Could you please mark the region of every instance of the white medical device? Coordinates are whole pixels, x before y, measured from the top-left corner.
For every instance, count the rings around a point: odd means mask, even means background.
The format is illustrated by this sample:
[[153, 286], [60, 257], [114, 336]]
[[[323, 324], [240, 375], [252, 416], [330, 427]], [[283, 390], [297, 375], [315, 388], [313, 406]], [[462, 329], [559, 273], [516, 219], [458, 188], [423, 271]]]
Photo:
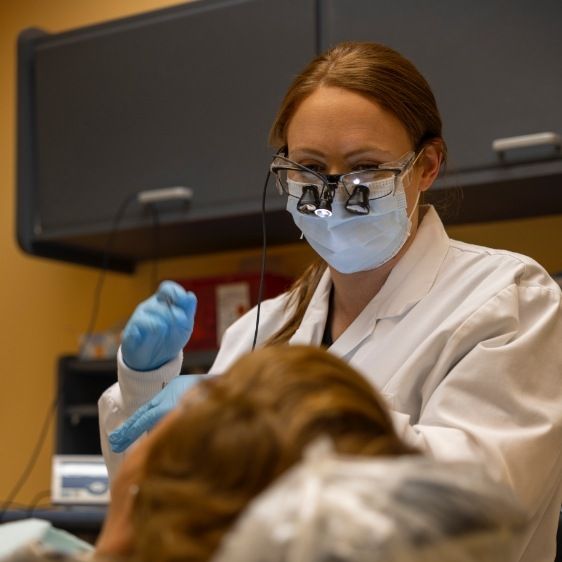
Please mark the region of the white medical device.
[[101, 455], [54, 455], [52, 465], [52, 485], [51, 492], [53, 504], [78, 504], [83, 505], [94, 504], [99, 505], [109, 503], [109, 480], [106, 466]]

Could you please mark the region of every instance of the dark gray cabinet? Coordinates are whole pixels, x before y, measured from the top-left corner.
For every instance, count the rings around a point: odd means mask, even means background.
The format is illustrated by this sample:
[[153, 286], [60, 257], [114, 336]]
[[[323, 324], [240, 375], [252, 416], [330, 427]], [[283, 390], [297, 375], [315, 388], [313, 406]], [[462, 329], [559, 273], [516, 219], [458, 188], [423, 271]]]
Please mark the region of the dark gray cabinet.
[[[18, 236], [22, 248], [32, 253], [99, 265], [119, 207], [136, 192], [184, 185], [194, 190], [190, 204], [165, 205], [159, 209], [159, 256], [214, 251], [261, 244], [261, 193], [272, 152], [267, 143], [268, 131], [289, 81], [316, 52], [316, 0], [206, 0], [53, 35], [32, 29], [20, 34], [19, 59]], [[131, 269], [137, 260], [151, 258], [154, 252], [153, 214], [133, 200], [124, 212], [111, 247], [114, 268]], [[282, 224], [271, 233], [271, 241], [288, 240], [283, 224], [297, 237], [280, 197], [271, 194], [268, 204], [274, 224]]]
[[[444, 124], [444, 134], [450, 148], [450, 167], [453, 172], [497, 166], [500, 160], [492, 148], [493, 139], [553, 131], [562, 134], [562, 3], [558, 0], [495, 0], [491, 2], [429, 0], [422, 2], [415, 0], [402, 0], [395, 2], [374, 2], [370, 0], [322, 0], [322, 48], [343, 40], [368, 40], [380, 42], [398, 50], [413, 62], [428, 80], [436, 96]], [[532, 154], [513, 154], [513, 161], [552, 156], [552, 146], [543, 150], [535, 149]]]
[[[112, 268], [131, 272], [137, 260], [260, 246], [261, 242], [261, 192], [272, 153], [266, 137], [282, 96], [290, 82], [314, 54], [341, 40], [374, 40], [396, 48], [414, 62], [431, 83], [441, 108], [450, 155], [448, 171], [427, 195], [428, 201], [448, 206], [445, 222], [481, 222], [562, 212], [562, 162], [560, 146], [546, 145], [497, 153], [492, 147], [493, 140], [546, 132], [562, 135], [562, 1], [496, 0], [489, 2], [431, 0], [384, 2], [369, 0], [203, 0], [58, 34], [31, 29], [20, 34], [18, 54], [18, 241], [27, 253], [99, 266], [107, 254]], [[297, 241], [298, 233], [271, 184], [267, 200], [268, 244]], [[161, 205], [156, 215], [133, 198], [138, 191], [185, 185], [194, 191], [190, 203]], [[117, 225], [118, 209], [131, 198]]]
[[462, 188], [462, 201], [458, 210], [450, 215], [449, 222], [485, 221], [562, 212], [562, 155], [560, 146], [552, 143], [498, 153], [492, 147], [494, 140], [550, 132], [562, 135], [562, 3], [558, 0], [495, 0], [491, 2], [428, 0], [402, 0], [395, 2], [374, 2], [370, 0], [321, 0], [321, 45], [323, 49], [343, 40], [368, 40], [382, 43], [396, 49], [412, 61], [428, 80], [436, 96], [444, 124], [444, 133], [449, 149], [448, 171], [429, 194], [429, 200], [449, 199], [456, 188]]

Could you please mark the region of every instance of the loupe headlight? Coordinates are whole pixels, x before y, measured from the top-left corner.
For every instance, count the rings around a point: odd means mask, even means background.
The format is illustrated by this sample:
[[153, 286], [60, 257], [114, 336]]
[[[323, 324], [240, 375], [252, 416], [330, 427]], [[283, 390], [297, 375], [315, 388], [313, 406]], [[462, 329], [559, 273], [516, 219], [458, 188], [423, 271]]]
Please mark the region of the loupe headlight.
[[319, 218], [324, 218], [332, 216], [332, 202], [334, 197], [335, 189], [332, 185], [328, 185], [323, 189], [321, 198], [318, 207], [314, 212]]
[[314, 211], [314, 212], [318, 217], [323, 218], [329, 217], [333, 215], [332, 214], [331, 202], [324, 199], [320, 203], [319, 208]]

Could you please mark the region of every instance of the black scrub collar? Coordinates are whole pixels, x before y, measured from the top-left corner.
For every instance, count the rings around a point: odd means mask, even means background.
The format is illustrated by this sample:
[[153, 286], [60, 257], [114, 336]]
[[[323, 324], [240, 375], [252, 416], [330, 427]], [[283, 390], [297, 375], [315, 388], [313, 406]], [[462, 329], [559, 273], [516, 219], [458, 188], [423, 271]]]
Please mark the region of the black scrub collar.
[[328, 310], [323, 334], [321, 344], [323, 347], [328, 348], [333, 344], [332, 333], [331, 324], [332, 326], [333, 308], [333, 301], [334, 289], [332, 284], [328, 301]]

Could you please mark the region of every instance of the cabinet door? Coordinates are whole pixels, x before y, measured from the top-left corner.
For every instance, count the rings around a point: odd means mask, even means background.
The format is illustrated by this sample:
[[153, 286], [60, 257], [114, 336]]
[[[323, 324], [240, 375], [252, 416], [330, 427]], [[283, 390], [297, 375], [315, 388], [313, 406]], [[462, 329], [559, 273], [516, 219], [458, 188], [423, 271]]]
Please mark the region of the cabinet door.
[[[397, 3], [368, 0], [321, 0], [321, 41], [323, 49], [343, 40], [367, 40], [383, 43], [397, 50], [411, 60], [428, 80], [436, 96], [444, 124], [444, 135], [450, 150], [450, 171], [462, 171], [493, 166], [501, 162], [491, 147], [494, 139], [551, 131], [562, 135], [562, 2], [558, 0], [495, 0], [491, 2], [464, 0], [449, 2], [442, 0], [401, 0]], [[532, 157], [543, 157], [545, 153], [534, 152]]]
[[[27, 114], [20, 110], [20, 138], [28, 138], [27, 150], [34, 158], [20, 166], [19, 187], [25, 221], [20, 221], [28, 230], [19, 234], [26, 250], [49, 244], [85, 252], [102, 252], [120, 204], [136, 192], [183, 185], [194, 189], [190, 205], [162, 205], [160, 255], [230, 249], [260, 243], [261, 190], [273, 153], [267, 142], [268, 132], [288, 83], [316, 52], [316, 0], [204, 0], [57, 34], [36, 35], [23, 41], [29, 61], [20, 60], [20, 93], [20, 108], [27, 99]], [[133, 260], [150, 258], [153, 253], [151, 213], [143, 206], [130, 204], [119, 226], [119, 239], [113, 244], [114, 253]], [[281, 197], [272, 195], [268, 209], [282, 210], [285, 204]], [[29, 99], [22, 97], [22, 85], [27, 87]]]

